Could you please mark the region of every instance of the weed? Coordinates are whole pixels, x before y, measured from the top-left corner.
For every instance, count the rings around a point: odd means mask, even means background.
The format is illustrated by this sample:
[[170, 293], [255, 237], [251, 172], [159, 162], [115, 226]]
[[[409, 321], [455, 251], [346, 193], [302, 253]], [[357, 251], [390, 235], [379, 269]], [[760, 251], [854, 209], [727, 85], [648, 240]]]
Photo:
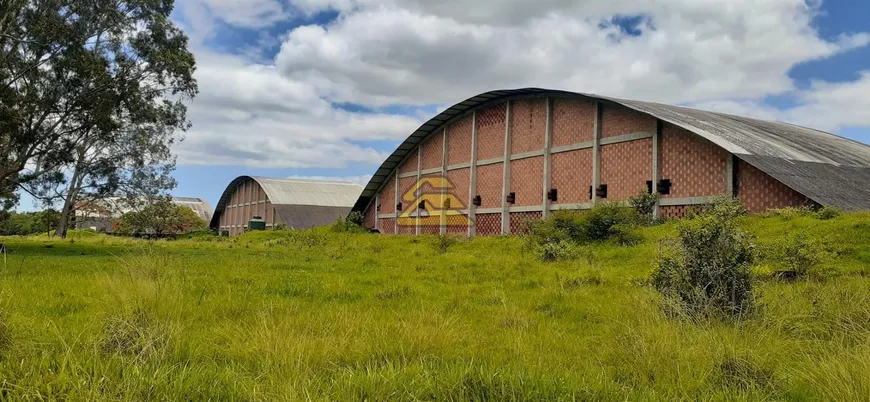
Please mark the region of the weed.
[[816, 213], [816, 217], [821, 220], [829, 220], [835, 218], [839, 216], [843, 213], [841, 209], [836, 207], [830, 206], [822, 206]]

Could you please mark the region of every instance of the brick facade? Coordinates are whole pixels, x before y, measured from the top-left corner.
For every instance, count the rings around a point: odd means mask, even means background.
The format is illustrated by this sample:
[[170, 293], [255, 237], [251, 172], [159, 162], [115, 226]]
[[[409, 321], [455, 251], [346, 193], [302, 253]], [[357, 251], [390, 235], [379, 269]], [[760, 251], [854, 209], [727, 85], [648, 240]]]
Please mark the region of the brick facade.
[[553, 204], [580, 203], [586, 203], [590, 202], [589, 193], [589, 188], [592, 184], [592, 149], [582, 149], [573, 151], [554, 154], [551, 158], [552, 173], [551, 184], [552, 188], [557, 189], [558, 196], [557, 200]]
[[660, 179], [671, 179], [672, 186], [670, 194], [662, 196], [663, 198], [690, 197], [721, 195], [727, 193], [727, 161], [730, 156], [728, 152], [712, 143], [681, 128], [668, 124], [664, 124], [661, 142]]
[[553, 101], [553, 129], [552, 146], [556, 147], [591, 141], [594, 137], [595, 104], [592, 101], [578, 100], [557, 99]]
[[525, 206], [540, 205], [543, 197], [543, 157], [534, 157], [511, 161], [511, 178], [509, 192], [515, 193], [515, 201], [514, 206]]
[[535, 99], [512, 102], [511, 119], [511, 151], [513, 154], [540, 150], [543, 148], [546, 128], [546, 104], [544, 99]]
[[502, 206], [503, 163], [497, 163], [478, 167], [477, 172], [477, 184], [476, 195], [480, 195], [482, 202], [480, 208], [496, 208]]
[[463, 118], [450, 126], [448, 130], [447, 153], [447, 160], [448, 166], [469, 162], [471, 158], [471, 151], [473, 123], [473, 117], [469, 115]]
[[656, 127], [656, 119], [652, 117], [622, 106], [606, 104], [608, 105], [602, 105], [601, 138], [606, 138], [626, 134], [641, 132], [654, 132]]
[[814, 204], [808, 198], [783, 184], [760, 170], [740, 160], [737, 164], [737, 181], [738, 197], [747, 209], [751, 212], [762, 212], [766, 210], [789, 207], [794, 207]]
[[647, 190], [647, 181], [652, 179], [652, 139], [644, 139], [605, 145], [601, 146], [601, 184], [608, 186], [607, 201], [621, 201]]
[[504, 156], [506, 105], [501, 103], [501, 105], [483, 110], [478, 114], [478, 160], [485, 160], [502, 157]]
[[[703, 203], [703, 197], [719, 196], [728, 192], [730, 178], [728, 171], [731, 154], [714, 144], [680, 127], [663, 122], [661, 134], [656, 134], [657, 119], [618, 105], [601, 103], [600, 138], [612, 138], [627, 134], [644, 133], [658, 137], [658, 178], [671, 180], [670, 194], [661, 196], [671, 203], [684, 202], [688, 205], [669, 205], [660, 207], [660, 217], [677, 218], [698, 207], [690, 204]], [[477, 160], [489, 163], [477, 166], [477, 187], [471, 190], [471, 168], [450, 169], [446, 176], [454, 186], [451, 192], [467, 211], [472, 201], [468, 196], [480, 195], [482, 203], [476, 216], [476, 232], [481, 235], [501, 234], [502, 214], [497, 212], [503, 205], [504, 162], [490, 163], [504, 157], [505, 125], [510, 127], [510, 150], [514, 157], [529, 156], [520, 154], [543, 151], [547, 128], [547, 101], [542, 98], [511, 100], [510, 121], [506, 120], [507, 104], [491, 105], [477, 111]], [[552, 146], [557, 152], [550, 155], [551, 187], [558, 190], [558, 198], [552, 205], [590, 204], [589, 189], [592, 184], [594, 131], [596, 110], [594, 101], [580, 99], [552, 99]], [[608, 186], [608, 196], [603, 202], [622, 201], [646, 189], [648, 180], [653, 178], [653, 138], [619, 137], [615, 143], [601, 144], [599, 150], [601, 183]], [[542, 217], [543, 193], [545, 156], [531, 156], [509, 161], [510, 175], [508, 192], [515, 192], [515, 202], [509, 207], [525, 207], [532, 212], [510, 212], [508, 217], [511, 233], [518, 233], [525, 229], [528, 220]], [[751, 212], [807, 204], [805, 197], [750, 165], [739, 161], [734, 167], [737, 173], [735, 188], [739, 197]], [[474, 116], [470, 113], [449, 125], [447, 132], [447, 161], [449, 166], [471, 163]], [[422, 146], [422, 169], [443, 168], [443, 128], [437, 130]], [[380, 195], [382, 215], [394, 213], [394, 177], [388, 179]], [[463, 234], [467, 232], [467, 220], [461, 216], [449, 219], [446, 233]], [[398, 170], [403, 173], [416, 172], [417, 156], [415, 150]], [[395, 222], [391, 217], [378, 221], [382, 232], [393, 233]], [[441, 232], [441, 225], [423, 225], [420, 233], [436, 234]], [[414, 185], [414, 177], [401, 179], [400, 191]], [[373, 225], [372, 207], [366, 213], [366, 225]], [[400, 233], [415, 233], [416, 227], [400, 228]], [[405, 208], [417, 208], [404, 200]], [[567, 152], [559, 146], [576, 148]]]

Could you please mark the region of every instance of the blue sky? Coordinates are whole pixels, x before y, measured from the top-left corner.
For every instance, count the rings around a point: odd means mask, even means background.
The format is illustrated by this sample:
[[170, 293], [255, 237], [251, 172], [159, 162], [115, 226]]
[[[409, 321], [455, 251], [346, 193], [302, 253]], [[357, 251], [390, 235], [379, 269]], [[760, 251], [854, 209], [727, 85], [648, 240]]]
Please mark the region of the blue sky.
[[[798, 0], [725, 0], [718, 2], [683, 0], [636, 1], [622, 0], [542, 0], [535, 3], [519, 0], [465, 2], [456, 0], [177, 0], [173, 19], [191, 37], [191, 48], [197, 57], [200, 94], [190, 105], [189, 117], [194, 126], [179, 147], [174, 195], [206, 198], [213, 207], [226, 185], [238, 175], [328, 177], [364, 182], [386, 156], [421, 123], [448, 105], [489, 89], [538, 86], [673, 103], [807, 125], [870, 143], [870, 2], [843, 0], [810, 1]], [[33, 209], [33, 201], [24, 196], [19, 209]]]

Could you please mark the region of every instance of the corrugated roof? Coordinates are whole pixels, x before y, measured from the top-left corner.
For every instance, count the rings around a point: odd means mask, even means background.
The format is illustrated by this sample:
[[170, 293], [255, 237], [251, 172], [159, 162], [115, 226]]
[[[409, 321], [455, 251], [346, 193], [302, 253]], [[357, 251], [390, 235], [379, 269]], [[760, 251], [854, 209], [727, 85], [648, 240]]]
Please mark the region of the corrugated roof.
[[367, 185], [354, 206], [354, 210], [363, 211], [392, 172], [422, 141], [445, 125], [473, 110], [512, 99], [531, 97], [576, 98], [618, 104], [652, 116], [690, 131], [714, 143], [820, 204], [836, 206], [851, 210], [870, 209], [870, 146], [825, 132], [784, 123], [759, 120], [750, 118], [657, 103], [637, 101], [581, 93], [533, 88], [492, 91], [472, 97], [447, 109], [424, 124], [408, 137], [381, 166]]
[[[239, 184], [249, 179], [253, 180], [261, 186], [269, 200], [279, 213], [280, 219], [285, 220], [283, 215], [287, 215], [293, 209], [286, 206], [306, 206], [329, 207], [350, 210], [361, 193], [363, 187], [357, 183], [337, 181], [315, 180], [291, 178], [273, 178], [249, 176], [240, 176], [233, 180], [226, 188], [220, 199], [211, 223], [212, 228], [217, 226], [220, 214], [225, 208], [233, 192]], [[324, 223], [331, 223], [334, 219], [329, 221]]]

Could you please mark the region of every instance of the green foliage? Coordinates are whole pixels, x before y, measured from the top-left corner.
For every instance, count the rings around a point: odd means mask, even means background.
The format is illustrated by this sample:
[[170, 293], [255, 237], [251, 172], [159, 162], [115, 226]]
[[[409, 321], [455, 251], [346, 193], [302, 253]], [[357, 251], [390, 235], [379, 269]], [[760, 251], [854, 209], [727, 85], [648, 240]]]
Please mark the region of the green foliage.
[[809, 274], [822, 262], [829, 258], [830, 254], [822, 250], [819, 244], [815, 241], [810, 239], [805, 233], [800, 232], [789, 235], [779, 242], [773, 252], [771, 258], [776, 264], [784, 268], [784, 270], [777, 273], [779, 276], [790, 277], [803, 277]]
[[753, 245], [746, 234], [736, 226], [735, 216], [742, 210], [727, 200], [709, 208], [706, 212], [678, 224], [678, 240], [670, 255], [661, 258], [653, 275], [653, 285], [677, 311], [690, 317], [709, 317], [738, 318], [752, 312], [754, 307], [753, 278], [750, 270], [754, 256]]
[[23, 236], [42, 233], [43, 234], [47, 233], [56, 226], [59, 219], [59, 213], [51, 208], [46, 210], [37, 212], [25, 212], [21, 213], [13, 212], [0, 212], [0, 236], [11, 236], [16, 235]]
[[763, 216], [768, 217], [778, 217], [784, 220], [788, 220], [800, 217], [812, 216], [813, 210], [807, 206], [802, 206], [800, 207], [787, 207], [779, 209], [772, 209], [762, 213]]
[[645, 223], [651, 223], [653, 220], [653, 214], [659, 199], [659, 193], [650, 193], [646, 191], [642, 191], [637, 195], [629, 198], [628, 201], [629, 205], [638, 213]]
[[161, 237], [195, 231], [204, 231], [208, 229], [208, 224], [192, 210], [186, 207], [174, 204], [167, 199], [162, 199], [140, 210], [126, 213], [121, 216], [118, 223], [119, 229], [116, 233], [121, 234], [138, 236], [145, 235]]
[[816, 217], [821, 220], [827, 220], [835, 218], [842, 215], [843, 211], [839, 208], [832, 206], [822, 206], [816, 213]]
[[344, 232], [363, 233], [369, 231], [362, 226], [363, 222], [363, 215], [357, 211], [352, 211], [344, 218], [339, 217], [331, 226], [331, 230], [334, 232]]
[[[104, 195], [113, 190], [153, 188], [155, 182], [160, 181], [169, 186], [174, 183], [166, 172], [175, 167], [170, 151], [177, 131], [188, 129], [185, 102], [197, 94], [197, 86], [193, 74], [196, 65], [193, 56], [187, 49], [188, 39], [172, 22], [173, 1], [133, 0], [109, 1], [72, 0], [12, 0], [0, 4], [0, 44], [2, 64], [0, 71], [0, 150], [0, 194], [9, 194], [12, 180], [16, 186], [25, 186], [44, 200], [53, 201], [60, 187], [67, 207], [81, 194]], [[69, 208], [62, 208], [64, 215], [68, 217]]]
[[446, 254], [449, 248], [455, 244], [459, 243], [459, 238], [455, 236], [451, 235], [436, 235], [434, 246], [439, 254]]

